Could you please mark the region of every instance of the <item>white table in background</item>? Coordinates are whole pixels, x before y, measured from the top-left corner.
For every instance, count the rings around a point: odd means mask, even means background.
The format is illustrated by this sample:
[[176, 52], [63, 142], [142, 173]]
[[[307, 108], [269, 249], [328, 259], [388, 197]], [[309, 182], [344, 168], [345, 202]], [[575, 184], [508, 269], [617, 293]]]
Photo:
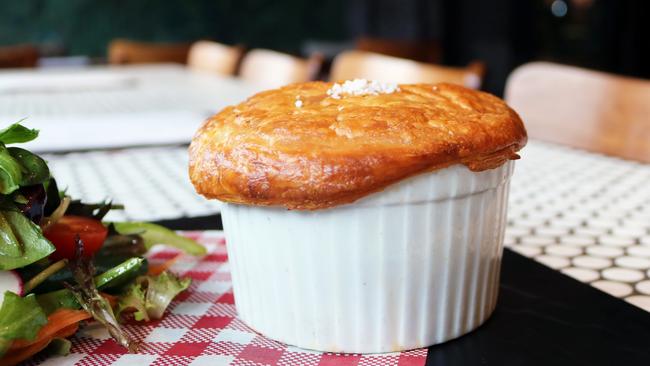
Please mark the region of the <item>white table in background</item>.
[[262, 88], [239, 79], [194, 72], [180, 65], [97, 66], [80, 68], [55, 68], [0, 71], [0, 124], [5, 125], [26, 118], [24, 125], [41, 130], [41, 137], [25, 146], [36, 151], [60, 151], [141, 145], [187, 143], [199, 125], [209, 116], [224, 107], [241, 101]]

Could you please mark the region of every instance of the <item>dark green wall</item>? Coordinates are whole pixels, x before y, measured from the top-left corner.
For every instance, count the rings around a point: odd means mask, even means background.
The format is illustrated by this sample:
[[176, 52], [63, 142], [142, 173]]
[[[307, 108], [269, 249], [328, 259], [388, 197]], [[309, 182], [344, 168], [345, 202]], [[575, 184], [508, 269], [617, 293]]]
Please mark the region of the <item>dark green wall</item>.
[[107, 44], [111, 39], [119, 37], [147, 41], [189, 41], [204, 38], [212, 39], [227, 43], [241, 43], [251, 47], [264, 47], [291, 52], [299, 51], [301, 43], [306, 39], [336, 40], [345, 38], [345, 0], [324, 1], [294, 0], [86, 0], [0, 0], [0, 45], [30, 43], [62, 45], [67, 54], [76, 55], [104, 56]]

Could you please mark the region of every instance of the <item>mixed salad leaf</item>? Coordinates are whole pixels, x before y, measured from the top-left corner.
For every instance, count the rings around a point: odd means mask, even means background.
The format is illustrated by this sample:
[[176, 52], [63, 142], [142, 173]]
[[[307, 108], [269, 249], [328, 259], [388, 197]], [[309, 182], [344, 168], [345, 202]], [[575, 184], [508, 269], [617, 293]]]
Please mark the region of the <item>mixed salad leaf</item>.
[[28, 128], [21, 125], [22, 120], [11, 125], [4, 129], [0, 130], [0, 141], [5, 145], [15, 143], [23, 143], [31, 141], [38, 137], [38, 130]]
[[47, 318], [44, 312], [36, 301], [34, 293], [24, 297], [7, 291], [0, 309], [0, 356], [2, 356], [9, 348], [13, 340], [20, 339], [31, 340], [35, 338], [40, 328], [47, 323]]
[[9, 270], [23, 267], [46, 257], [55, 251], [54, 245], [44, 237], [39, 227], [32, 221], [19, 211], [12, 209], [0, 210], [0, 270]]
[[147, 276], [139, 277], [134, 283], [129, 286], [120, 299], [118, 306], [118, 314], [125, 314], [131, 313], [136, 321], [148, 321], [152, 319], [160, 319], [170, 302], [180, 293], [189, 287], [191, 281], [188, 279], [180, 279], [174, 275], [168, 272], [164, 272], [156, 276]]
[[0, 131], [0, 194], [7, 195], [11, 194], [23, 186], [29, 186], [44, 183], [50, 176], [49, 169], [45, 161], [36, 155], [24, 149], [13, 147], [7, 147], [6, 145], [14, 143], [27, 142], [35, 139], [38, 135], [37, 131], [26, 128], [18, 123], [16, 123]]
[[118, 343], [132, 352], [137, 350], [137, 342], [120, 325], [125, 320], [147, 321], [161, 318], [171, 301], [190, 285], [190, 279], [182, 279], [167, 270], [169, 265], [150, 268], [144, 255], [155, 244], [170, 245], [192, 255], [205, 255], [205, 247], [166, 228], [146, 222], [102, 222], [109, 211], [125, 208], [110, 201], [90, 204], [72, 198], [60, 190], [45, 161], [39, 156], [21, 148], [7, 145], [31, 141], [38, 136], [38, 131], [16, 123], [0, 131], [0, 274], [8, 274], [0, 277], [0, 365], [16, 364], [38, 352], [65, 354], [69, 351], [70, 343], [66, 338], [76, 332], [80, 322], [90, 319], [103, 325]]

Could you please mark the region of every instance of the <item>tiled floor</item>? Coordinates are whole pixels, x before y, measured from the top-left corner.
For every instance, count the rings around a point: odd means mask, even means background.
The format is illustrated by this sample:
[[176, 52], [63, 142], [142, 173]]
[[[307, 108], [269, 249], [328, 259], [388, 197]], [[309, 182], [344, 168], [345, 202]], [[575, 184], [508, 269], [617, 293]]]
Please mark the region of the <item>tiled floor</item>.
[[[525, 148], [517, 165], [511, 188], [506, 245], [520, 253], [611, 294], [650, 311], [650, 166], [534, 141]], [[67, 187], [70, 194], [88, 201], [96, 201], [111, 198], [127, 206], [125, 212], [111, 212], [109, 219], [151, 220], [188, 216], [199, 216], [218, 212], [219, 204], [215, 201], [206, 201], [195, 193], [187, 178], [187, 156], [185, 147], [156, 147], [103, 152], [77, 153], [47, 156], [61, 187]]]

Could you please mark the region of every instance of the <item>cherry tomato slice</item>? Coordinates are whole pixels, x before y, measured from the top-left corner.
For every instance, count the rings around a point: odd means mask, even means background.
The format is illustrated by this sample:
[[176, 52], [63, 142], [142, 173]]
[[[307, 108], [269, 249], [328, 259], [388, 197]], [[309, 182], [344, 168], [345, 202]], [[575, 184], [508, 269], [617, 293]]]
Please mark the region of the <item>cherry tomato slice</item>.
[[75, 252], [75, 239], [78, 234], [84, 245], [84, 257], [90, 257], [101, 248], [107, 235], [108, 230], [100, 221], [89, 218], [78, 216], [64, 216], [45, 231], [43, 235], [55, 245], [56, 251], [49, 256], [53, 260], [57, 260], [65, 258], [70, 259], [74, 258]]

